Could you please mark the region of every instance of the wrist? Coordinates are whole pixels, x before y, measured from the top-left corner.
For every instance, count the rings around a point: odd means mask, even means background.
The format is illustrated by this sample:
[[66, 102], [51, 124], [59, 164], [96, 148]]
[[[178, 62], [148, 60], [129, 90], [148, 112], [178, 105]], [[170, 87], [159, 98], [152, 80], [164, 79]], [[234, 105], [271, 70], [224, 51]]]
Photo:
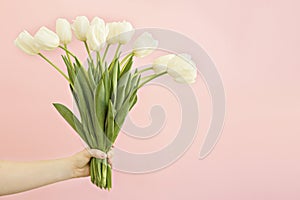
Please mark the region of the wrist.
[[59, 159], [58, 162], [60, 162], [61, 170], [61, 179], [65, 180], [73, 178], [74, 172], [72, 171], [74, 171], [71, 159], [69, 158], [61, 158], [63, 159]]

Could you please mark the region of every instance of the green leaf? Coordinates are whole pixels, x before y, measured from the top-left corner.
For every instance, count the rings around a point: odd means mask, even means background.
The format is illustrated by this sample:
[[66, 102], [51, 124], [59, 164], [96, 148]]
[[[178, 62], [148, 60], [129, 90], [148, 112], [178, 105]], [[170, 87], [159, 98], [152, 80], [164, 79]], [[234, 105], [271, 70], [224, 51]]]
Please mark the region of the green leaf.
[[119, 109], [123, 103], [124, 102], [125, 94], [125, 87], [124, 85], [119, 88], [118, 86], [118, 97], [116, 103], [116, 107], [115, 105], [116, 110], [120, 110]]
[[[97, 67], [96, 70], [97, 68], [96, 72], [97, 76], [97, 80], [96, 83], [98, 84], [101, 79], [102, 79], [102, 75], [104, 71], [103, 68], [102, 64], [103, 65], [99, 60], [97, 63]], [[101, 59], [100, 57], [99, 59]]]
[[130, 96], [128, 97], [130, 102], [130, 109], [129, 109], [130, 111], [135, 104], [136, 104], [137, 100], [137, 93], [138, 89], [141, 76], [140, 74], [136, 83], [131, 92]]
[[80, 67], [78, 71], [74, 87], [75, 88], [75, 92], [77, 96], [79, 104], [79, 111], [81, 112], [82, 118], [83, 127], [87, 130], [89, 134], [90, 135], [86, 136], [90, 138], [90, 146], [91, 144], [94, 149], [98, 146], [96, 130], [95, 131], [96, 124], [96, 120], [95, 113], [93, 113], [94, 109], [94, 97], [93, 92], [89, 84], [89, 82], [84, 68]]
[[106, 138], [104, 130], [101, 128], [99, 122], [97, 120], [96, 112], [93, 112], [94, 116], [93, 116], [96, 120], [93, 122], [96, 136], [97, 140], [97, 149], [102, 150], [100, 151], [105, 151], [105, 145], [106, 141], [105, 140]]
[[119, 81], [120, 76], [121, 78], [121, 73], [120, 69], [121, 67], [119, 61], [118, 62], [118, 67], [117, 71], [118, 77], [117, 77]]
[[106, 142], [109, 142], [106, 146], [107, 149], [105, 150], [109, 150], [110, 146], [111, 148], [112, 143], [111, 143], [114, 132], [114, 120], [115, 112], [111, 99], [108, 104], [108, 108], [106, 120], [106, 127], [105, 131], [106, 129], [107, 139], [110, 140]]
[[125, 97], [127, 97], [130, 91], [131, 87], [132, 78], [130, 77], [132, 77], [130, 72], [126, 85], [125, 90]]
[[100, 84], [97, 86], [95, 96], [95, 107], [96, 115], [98, 119], [99, 124], [102, 129], [103, 131], [105, 127], [104, 126], [106, 113], [107, 111], [107, 103], [105, 99], [105, 92], [106, 92], [104, 87], [103, 80], [101, 80]]
[[68, 108], [61, 104], [57, 103], [53, 103], [54, 106], [61, 115], [69, 124], [79, 135], [87, 144], [88, 142], [84, 133], [83, 128], [81, 123], [77, 118]]
[[122, 105], [118, 111], [117, 111], [115, 119], [114, 133], [111, 141], [113, 144], [115, 140], [116, 139], [119, 132], [122, 126], [129, 111], [131, 103], [130, 105], [129, 97]]
[[130, 95], [129, 94], [130, 101], [132, 101], [134, 97], [135, 97], [138, 90], [139, 85], [141, 77], [141, 75], [139, 75], [137, 80], [133, 86], [131, 90]]
[[135, 75], [134, 75], [130, 83], [128, 95], [129, 95], [130, 92], [133, 91], [139, 79], [139, 76]]
[[116, 59], [114, 58], [110, 64], [108, 68], [109, 73], [115, 64]]
[[77, 67], [80, 68], [82, 67], [80, 62], [76, 56], [75, 58], [75, 62], [74, 65], [75, 63]]
[[120, 77], [118, 81], [118, 87], [126, 86], [126, 84], [127, 84], [130, 73], [130, 71], [129, 71], [125, 73], [121, 76]]
[[112, 79], [111, 77], [112, 81], [111, 85], [112, 87], [112, 96], [111, 98], [114, 105], [116, 104], [117, 94], [117, 85], [118, 73], [119, 63], [120, 62], [116, 61], [115, 64], [112, 69], [112, 75], [111, 73]]
[[131, 55], [125, 64], [121, 71], [121, 75], [119, 76], [121, 76], [125, 73], [131, 70], [131, 68], [133, 64], [133, 55]]
[[94, 69], [90, 66], [88, 69], [88, 77], [90, 81], [88, 81], [92, 84], [91, 85], [92, 90], [94, 90], [96, 86], [95, 79], [95, 78], [92, 71], [94, 71], [91, 69]]
[[137, 95], [135, 95], [133, 101], [131, 103], [130, 109], [128, 110], [131, 110], [136, 103], [137, 101]]
[[105, 150], [104, 141], [105, 136], [104, 129], [105, 118], [107, 107], [105, 100], [105, 91], [102, 79], [99, 85], [98, 83], [98, 85], [95, 92], [94, 101], [94, 107], [91, 112], [91, 113], [93, 120], [93, 124], [97, 141], [97, 148], [103, 151]]
[[105, 89], [106, 93], [105, 91], [106, 102], [108, 102], [109, 98], [110, 100], [111, 94], [111, 90], [110, 92], [111, 88], [111, 82], [109, 76], [108, 69], [106, 68], [104, 72], [104, 76], [103, 80], [105, 81], [103, 81]]
[[90, 131], [88, 127], [88, 123], [90, 123], [90, 121], [88, 117], [87, 110], [85, 103], [80, 96], [76, 94], [74, 90], [71, 88], [72, 93], [76, 103], [78, 109], [80, 114], [82, 126], [87, 140], [87, 144], [88, 144], [90, 148], [95, 148], [96, 146], [96, 145], [93, 138], [90, 135]]

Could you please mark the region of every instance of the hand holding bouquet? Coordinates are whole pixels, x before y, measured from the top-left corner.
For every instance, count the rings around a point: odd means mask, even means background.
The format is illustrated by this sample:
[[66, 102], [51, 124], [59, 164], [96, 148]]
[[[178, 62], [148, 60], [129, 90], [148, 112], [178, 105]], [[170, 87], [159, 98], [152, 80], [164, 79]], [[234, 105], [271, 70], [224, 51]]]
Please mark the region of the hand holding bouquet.
[[[137, 93], [140, 88], [150, 81], [160, 76], [167, 74], [174, 78], [174, 80], [180, 83], [193, 83], [196, 78], [196, 68], [194, 63], [189, 55], [185, 54], [178, 55], [170, 54], [159, 57], [154, 60], [151, 67], [141, 69], [137, 68], [133, 69], [134, 57], [144, 57], [152, 53], [158, 46], [158, 41], [154, 39], [150, 33], [146, 32], [140, 35], [134, 43], [133, 50], [128, 54], [121, 58], [121, 46], [129, 42], [134, 34], [134, 30], [131, 24], [125, 21], [119, 22], [105, 23], [102, 19], [95, 17], [90, 23], [87, 17], [83, 16], [79, 16], [74, 21], [72, 25], [65, 19], [58, 19], [56, 22], [56, 33], [45, 27], [41, 27], [33, 37], [26, 31], [21, 32], [15, 41], [16, 46], [29, 55], [38, 55], [44, 59], [62, 75], [67, 80], [80, 115], [78, 117], [64, 105], [57, 103], [53, 104], [60, 114], [79, 135], [84, 142], [91, 148], [100, 150], [106, 153], [109, 152], [117, 137], [128, 113], [136, 103], [138, 98]], [[101, 188], [108, 189], [112, 188], [112, 173], [111, 166], [107, 158], [103, 159], [92, 158], [90, 165], [91, 182]], [[79, 58], [71, 52], [67, 45], [72, 41], [72, 30], [77, 39], [83, 42], [88, 56], [87, 61], [88, 66], [86, 69]], [[42, 51], [52, 50], [60, 47], [65, 53], [62, 57], [67, 70], [67, 75], [56, 65], [45, 56]], [[112, 45], [117, 46], [112, 60], [108, 61], [106, 56]], [[146, 76], [142, 73], [152, 70], [154, 74]]]

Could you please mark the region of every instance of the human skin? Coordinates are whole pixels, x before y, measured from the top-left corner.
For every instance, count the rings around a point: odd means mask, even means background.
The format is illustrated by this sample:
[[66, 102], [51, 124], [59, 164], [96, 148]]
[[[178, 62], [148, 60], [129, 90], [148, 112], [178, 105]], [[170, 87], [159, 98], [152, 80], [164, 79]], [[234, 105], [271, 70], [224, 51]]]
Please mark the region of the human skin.
[[86, 149], [80, 152], [79, 152], [72, 156], [64, 158], [52, 160], [46, 160], [27, 162], [0, 161], [0, 196], [22, 192], [57, 182], [69, 179], [89, 176], [89, 162], [92, 157], [103, 159], [107, 156], [104, 152], [94, 149], [88, 150]]

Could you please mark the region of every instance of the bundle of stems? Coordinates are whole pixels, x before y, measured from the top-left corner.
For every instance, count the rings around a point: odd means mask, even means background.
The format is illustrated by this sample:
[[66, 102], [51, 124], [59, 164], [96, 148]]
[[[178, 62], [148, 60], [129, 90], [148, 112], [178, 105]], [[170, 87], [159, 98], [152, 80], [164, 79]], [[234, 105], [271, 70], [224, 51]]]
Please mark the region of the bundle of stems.
[[[78, 119], [73, 112], [63, 105], [58, 103], [53, 104], [61, 115], [80, 136], [85, 143], [91, 148], [100, 150], [107, 153], [111, 148], [117, 137], [127, 115], [137, 101], [137, 93], [138, 89], [151, 80], [159, 76], [165, 74], [163, 73], [146, 77], [141, 82], [141, 73], [151, 69], [147, 68], [139, 71], [138, 69], [132, 70], [133, 60], [133, 53], [128, 53], [120, 63], [120, 57], [119, 48], [117, 48], [115, 55], [110, 64], [108, 65], [98, 52], [95, 59], [91, 56], [87, 59], [88, 65], [87, 70], [78, 59], [74, 56], [74, 62], [71, 61], [69, 54], [74, 55], [65, 48], [67, 55], [62, 56], [67, 68], [71, 91], [80, 115]], [[91, 182], [101, 188], [109, 190], [112, 186], [112, 170], [107, 158], [103, 159], [91, 158], [90, 167]]]

